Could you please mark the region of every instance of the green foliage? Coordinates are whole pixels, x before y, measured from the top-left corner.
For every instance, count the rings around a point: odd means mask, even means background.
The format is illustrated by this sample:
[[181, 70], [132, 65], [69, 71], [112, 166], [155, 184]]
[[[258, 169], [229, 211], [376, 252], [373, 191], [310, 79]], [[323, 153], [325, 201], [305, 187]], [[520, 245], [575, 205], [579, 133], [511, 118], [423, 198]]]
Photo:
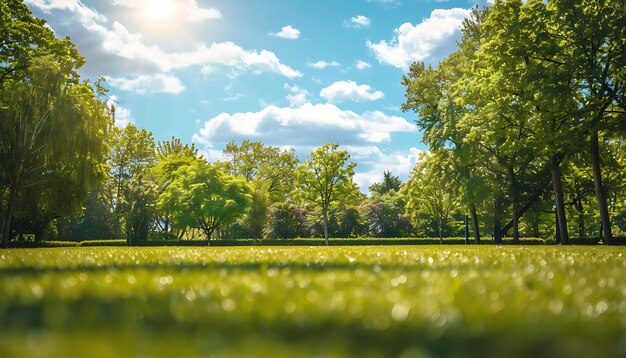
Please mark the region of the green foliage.
[[398, 192], [401, 186], [401, 182], [398, 176], [392, 176], [390, 171], [385, 171], [383, 174], [383, 181], [380, 183], [375, 183], [371, 185], [368, 189], [371, 193], [377, 193], [381, 195], [385, 194], [393, 190], [393, 191]]
[[347, 151], [339, 150], [339, 144], [328, 143], [316, 149], [308, 155], [308, 159], [295, 169], [295, 183], [296, 189], [292, 194], [295, 200], [306, 204], [321, 211], [324, 228], [324, 236], [327, 240], [329, 236], [328, 225], [328, 217], [332, 206], [338, 207], [347, 204], [358, 197], [358, 187], [353, 181], [355, 163], [349, 161], [350, 156]]
[[[378, 247], [135, 248], [131, 247], [6, 250], [0, 257], [0, 291], [4, 301], [0, 316], [0, 349], [8, 356], [34, 356], [45, 346], [46, 355], [67, 356], [84, 347], [93, 355], [138, 356], [157, 355], [200, 356], [210, 355], [245, 356], [397, 356], [404, 355], [455, 356], [622, 356], [624, 351], [623, 304], [626, 279], [622, 274], [624, 247], [432, 247], [388, 246]], [[39, 345], [30, 345], [35, 331]]]
[[126, 226], [126, 238], [129, 245], [135, 244], [147, 240], [149, 231], [153, 225], [156, 214], [155, 209], [157, 197], [157, 188], [155, 183], [144, 181], [141, 175], [132, 181], [127, 187], [124, 196], [126, 200], [124, 209]]
[[438, 235], [441, 241], [443, 234], [443, 229], [446, 222], [450, 219], [451, 215], [458, 205], [459, 201], [459, 190], [458, 183], [450, 178], [453, 172], [451, 163], [448, 157], [444, 156], [445, 152], [439, 152], [438, 154], [424, 155], [420, 158], [420, 162], [414, 169], [411, 177], [403, 190], [407, 199], [406, 208], [406, 212], [416, 226], [417, 225], [420, 214], [425, 214], [434, 220], [437, 226]]
[[250, 204], [251, 198], [250, 189], [243, 179], [237, 178], [223, 173], [218, 169], [201, 159], [195, 159], [187, 165], [181, 165], [173, 174], [173, 179], [159, 196], [157, 204], [160, 210], [171, 215], [174, 225], [180, 228], [201, 228], [209, 241], [214, 231], [225, 225], [233, 222], [242, 216]]
[[80, 56], [72, 46], [67, 48], [64, 57], [46, 56], [29, 61], [29, 67], [23, 71], [23, 77], [6, 79], [0, 85], [0, 188], [3, 210], [3, 240], [5, 244], [14, 233], [24, 231], [24, 227], [18, 228], [10, 222], [17, 211], [26, 218], [39, 222], [39, 227], [46, 227], [53, 219], [65, 215], [69, 216], [78, 214], [82, 208], [81, 204], [91, 189], [104, 178], [104, 158], [107, 148], [103, 141], [112, 120], [107, 116], [105, 102], [98, 97], [98, 84], [94, 86], [87, 82], [81, 83], [73, 70], [81, 63]]
[[299, 208], [292, 204], [286, 203], [276, 203], [271, 206], [269, 210], [269, 219], [264, 231], [264, 237], [268, 239], [291, 239], [299, 237], [309, 237], [309, 233], [306, 214], [303, 209]]
[[404, 196], [399, 194], [394, 191], [390, 191], [382, 195], [373, 194], [368, 201], [365, 210], [369, 232], [372, 236], [380, 238], [399, 237], [409, 237], [414, 235], [413, 228], [408, 217], [404, 215], [405, 207]]

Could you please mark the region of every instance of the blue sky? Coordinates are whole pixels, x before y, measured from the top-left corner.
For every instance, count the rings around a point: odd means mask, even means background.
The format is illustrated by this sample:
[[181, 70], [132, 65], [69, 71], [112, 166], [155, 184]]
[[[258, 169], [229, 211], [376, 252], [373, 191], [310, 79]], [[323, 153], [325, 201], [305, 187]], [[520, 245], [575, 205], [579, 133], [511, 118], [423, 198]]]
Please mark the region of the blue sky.
[[70, 36], [88, 62], [81, 72], [87, 78], [106, 76], [112, 100], [116, 102], [119, 127], [129, 122], [152, 131], [157, 141], [176, 136], [188, 143], [195, 142], [208, 160], [218, 160], [227, 141], [259, 140], [269, 145], [295, 148], [300, 157], [326, 142], [339, 142], [357, 164], [355, 181], [365, 190], [372, 183], [380, 180], [385, 169], [405, 179], [416, 162], [420, 151], [425, 149], [414, 123], [415, 114], [398, 111], [405, 97], [400, 78], [414, 60], [435, 64], [454, 50], [460, 36], [459, 25], [473, 5], [474, 1], [380, 0], [305, 1], [301, 0], [83, 0], [24, 0], [36, 16], [44, 18], [59, 37]]

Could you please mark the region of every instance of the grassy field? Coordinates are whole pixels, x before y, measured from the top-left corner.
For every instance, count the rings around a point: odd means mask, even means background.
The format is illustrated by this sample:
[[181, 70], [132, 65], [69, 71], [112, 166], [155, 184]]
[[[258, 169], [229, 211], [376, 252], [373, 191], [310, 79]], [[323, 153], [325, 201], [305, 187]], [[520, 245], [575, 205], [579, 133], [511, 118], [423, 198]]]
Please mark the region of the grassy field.
[[341, 247], [84, 247], [33, 249], [12, 249], [0, 251], [0, 357], [32, 357], [211, 356], [247, 356], [288, 357], [311, 356], [419, 357], [440, 356], [521, 357], [611, 357], [626, 356], [626, 247], [587, 247], [399, 246]]

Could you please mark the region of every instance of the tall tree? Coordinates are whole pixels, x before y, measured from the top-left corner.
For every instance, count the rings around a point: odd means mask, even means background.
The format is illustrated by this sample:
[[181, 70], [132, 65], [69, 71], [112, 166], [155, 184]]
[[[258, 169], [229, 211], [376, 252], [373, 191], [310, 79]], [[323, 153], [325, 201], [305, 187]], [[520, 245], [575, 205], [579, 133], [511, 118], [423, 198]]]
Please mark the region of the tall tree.
[[406, 87], [406, 100], [402, 107], [403, 111], [413, 111], [418, 114], [416, 125], [424, 131], [423, 140], [433, 152], [442, 149], [452, 149], [452, 158], [458, 174], [457, 179], [462, 185], [462, 198], [471, 215], [475, 241], [480, 242], [480, 236], [476, 206], [482, 202], [487, 194], [481, 172], [478, 169], [481, 163], [481, 157], [477, 154], [481, 149], [475, 147], [476, 143], [465, 140], [472, 126], [462, 126], [462, 118], [476, 107], [465, 94], [468, 92], [469, 80], [473, 74], [472, 62], [475, 58], [483, 36], [482, 25], [490, 12], [489, 8], [479, 9], [474, 7], [470, 17], [463, 21], [463, 36], [458, 49], [439, 64], [437, 68], [427, 67], [422, 63], [416, 63], [411, 66], [409, 72], [403, 76], [402, 84]]
[[449, 156], [445, 158], [442, 154], [446, 152], [441, 151], [436, 154], [423, 154], [419, 163], [414, 169], [410, 178], [404, 187], [406, 199], [406, 212], [413, 221], [422, 213], [426, 214], [436, 222], [438, 235], [441, 244], [443, 241], [443, 226], [450, 218], [453, 211], [457, 209], [459, 201], [459, 186], [453, 177], [453, 167]]
[[574, 79], [572, 84], [579, 95], [576, 106], [579, 110], [579, 117], [582, 121], [590, 144], [591, 161], [594, 179], [594, 187], [602, 225], [604, 243], [612, 244], [612, 233], [610, 216], [607, 201], [607, 195], [602, 176], [599, 140], [601, 132], [618, 126], [619, 118], [623, 121], [625, 110], [623, 101], [626, 89], [626, 15], [623, 0], [584, 0], [578, 1], [556, 0], [548, 2], [547, 7], [553, 16], [548, 24], [552, 36], [561, 40], [560, 45], [563, 49], [563, 60], [568, 72], [572, 74]]
[[[75, 183], [75, 190], [65, 201], [75, 208], [80, 206], [74, 203], [85, 200], [88, 190], [101, 178], [104, 149], [102, 144], [111, 120], [106, 116], [104, 103], [98, 96], [103, 93], [100, 86], [81, 81], [75, 70], [85, 62], [72, 44], [67, 40], [49, 40], [55, 50], [44, 56], [36, 59], [24, 53], [14, 57], [4, 55], [3, 61], [26, 58], [24, 64], [13, 65], [9, 63], [0, 87], [0, 186], [2, 192], [2, 205], [3, 247], [7, 247], [11, 234], [11, 223], [14, 212], [19, 204], [20, 196], [25, 189], [38, 185], [52, 185], [54, 177], [60, 182]], [[37, 44], [29, 43], [11, 44], [8, 48], [16, 46], [23, 52]], [[32, 38], [13, 35], [8, 38], [9, 41], [19, 41]], [[54, 215], [59, 215], [72, 208], [56, 207]], [[28, 26], [43, 26], [42, 22], [34, 20]], [[30, 16], [24, 13], [19, 17], [11, 17], [10, 21]], [[50, 30], [39, 29], [43, 34]], [[33, 48], [34, 53], [41, 50]]]
[[124, 213], [124, 209], [127, 202], [124, 194], [128, 192], [128, 187], [133, 179], [147, 174], [154, 164], [156, 159], [155, 144], [153, 138], [152, 133], [143, 128], [139, 129], [133, 124], [129, 124], [123, 128], [114, 128], [109, 138], [110, 148], [110, 156], [108, 160], [108, 164], [110, 168], [109, 181], [106, 190], [106, 195], [111, 207], [117, 218], [116, 231], [123, 232], [125, 228]]
[[358, 187], [353, 181], [355, 163], [349, 161], [350, 157], [347, 151], [338, 149], [339, 144], [329, 143], [314, 150], [303, 163], [295, 169], [295, 179], [296, 189], [292, 195], [297, 198], [320, 209], [322, 214], [325, 242], [328, 246], [328, 233], [329, 213], [333, 205], [342, 205], [348, 202], [358, 194]]

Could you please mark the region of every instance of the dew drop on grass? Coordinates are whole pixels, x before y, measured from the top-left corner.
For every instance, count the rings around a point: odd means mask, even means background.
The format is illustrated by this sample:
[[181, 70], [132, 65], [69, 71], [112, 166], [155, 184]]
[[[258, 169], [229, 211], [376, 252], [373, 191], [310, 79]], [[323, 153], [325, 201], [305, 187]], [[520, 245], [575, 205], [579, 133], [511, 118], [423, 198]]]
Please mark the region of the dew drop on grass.
[[230, 295], [230, 289], [227, 287], [222, 287], [220, 290], [220, 294], [222, 297], [226, 297]]
[[172, 283], [173, 281], [173, 277], [168, 275], [169, 276], [164, 276], [160, 277], [159, 282], [163, 285], [168, 285]]
[[84, 272], [79, 274], [79, 280], [83, 282], [84, 282], [88, 279], [88, 275]]
[[137, 280], [136, 279], [134, 275], [131, 275], [127, 276], [127, 282], [132, 285], [136, 283]]
[[307, 293], [306, 297], [309, 302], [314, 303], [319, 299], [319, 293], [315, 290], [311, 290]]
[[489, 296], [489, 298], [491, 301], [495, 301], [499, 299], [500, 296], [498, 292], [494, 291], [492, 291]]
[[563, 309], [563, 302], [560, 300], [552, 300], [549, 304], [549, 309], [552, 314], [557, 315], [561, 313]]
[[563, 293], [566, 295], [570, 295], [572, 292], [573, 291], [571, 286], [569, 285], [565, 285], [563, 288]]
[[44, 291], [42, 287], [37, 283], [32, 283], [31, 286], [31, 291], [33, 295], [35, 298], [40, 299], [44, 296]]
[[598, 302], [595, 307], [595, 310], [597, 314], [601, 314], [606, 312], [608, 308], [608, 304], [606, 301], [602, 300], [603, 301]]
[[407, 305], [399, 303], [396, 303], [393, 307], [391, 314], [392, 319], [399, 322], [404, 321], [407, 319], [410, 309]]
[[296, 308], [296, 306], [294, 302], [290, 301], [285, 304], [285, 313], [290, 314], [294, 313]]
[[196, 298], [196, 294], [194, 290], [187, 290], [189, 291], [185, 292], [185, 298], [189, 301], [191, 302], [195, 300]]
[[232, 299], [227, 299], [223, 300], [221, 305], [223, 310], [229, 312], [231, 312], [235, 310], [237, 306], [235, 301]]

